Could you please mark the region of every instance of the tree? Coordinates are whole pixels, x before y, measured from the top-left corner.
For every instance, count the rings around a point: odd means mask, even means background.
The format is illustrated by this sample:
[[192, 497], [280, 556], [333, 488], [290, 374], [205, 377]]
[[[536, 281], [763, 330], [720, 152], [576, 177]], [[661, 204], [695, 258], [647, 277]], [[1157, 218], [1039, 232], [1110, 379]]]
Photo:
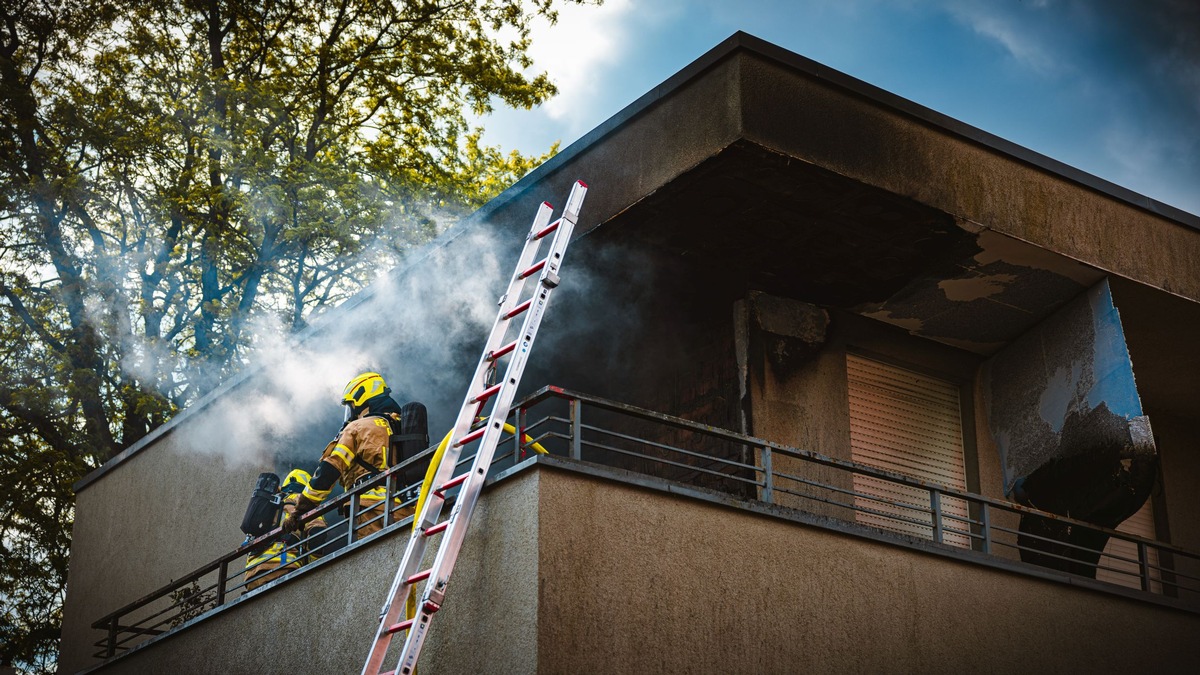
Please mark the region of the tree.
[[540, 17], [553, 21], [555, 0], [339, 0], [319, 4], [286, 0], [18, 0], [0, 9], [0, 435], [0, 534], [1, 662], [12, 661], [33, 669], [52, 666], [66, 567], [75, 480], [145, 435], [240, 368], [253, 340], [247, 325], [258, 317], [273, 316], [293, 330], [347, 297], [452, 220], [478, 206], [543, 160], [480, 145], [480, 130], [467, 127], [465, 111], [484, 113], [494, 104], [533, 107], [555, 93], [546, 75], [527, 75], [530, 26]]

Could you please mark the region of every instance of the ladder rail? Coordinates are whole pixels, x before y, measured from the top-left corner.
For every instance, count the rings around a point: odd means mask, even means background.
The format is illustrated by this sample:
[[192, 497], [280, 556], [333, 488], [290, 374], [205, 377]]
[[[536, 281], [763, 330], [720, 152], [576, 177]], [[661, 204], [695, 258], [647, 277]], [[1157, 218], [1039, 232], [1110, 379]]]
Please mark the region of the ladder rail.
[[460, 490], [459, 497], [451, 511], [450, 519], [451, 523], [461, 523], [461, 527], [450, 526], [445, 532], [435, 561], [431, 569], [437, 573], [429, 579], [417, 609], [423, 613], [409, 633], [397, 673], [411, 673], [427, 633], [432, 614], [424, 610], [442, 605], [446, 591], [489, 467], [497, 446], [523, 371], [553, 287], [547, 287], [544, 282], [548, 275], [555, 274], [573, 230], [574, 222], [565, 216], [556, 233], [548, 257], [554, 257], [553, 270], [549, 263], [539, 279], [539, 286], [535, 291], [536, 299], [522, 325], [522, 347], [517, 348], [506, 369], [504, 387], [497, 396], [471, 470], [472, 479], [467, 481]]
[[[374, 642], [363, 669], [363, 675], [379, 673], [394, 633], [406, 632], [398, 673], [412, 673], [433, 616], [441, 604], [509, 412], [551, 294], [559, 282], [558, 272], [588, 188], [581, 180], [574, 183], [561, 217], [550, 224], [551, 206], [544, 202], [540, 205], [505, 293], [500, 298], [496, 317], [449, 438], [448, 444], [418, 518], [414, 521], [405, 553], [382, 609]], [[397, 621], [414, 584], [427, 580], [414, 619], [401, 623]], [[432, 567], [418, 575], [429, 535], [442, 533], [442, 540]], [[452, 477], [463, 449], [477, 440], [479, 444], [469, 472], [456, 479]], [[446, 522], [438, 523], [447, 495], [439, 488], [453, 482], [461, 483], [457, 500]], [[498, 358], [508, 356], [503, 378], [495, 386], [488, 381], [489, 375], [499, 371]], [[492, 405], [481, 430], [470, 431], [489, 400]], [[523, 315], [516, 340], [502, 346], [517, 318]], [[552, 237], [544, 259], [534, 265], [534, 260], [547, 236]], [[530, 284], [534, 284], [533, 295], [523, 301]]]

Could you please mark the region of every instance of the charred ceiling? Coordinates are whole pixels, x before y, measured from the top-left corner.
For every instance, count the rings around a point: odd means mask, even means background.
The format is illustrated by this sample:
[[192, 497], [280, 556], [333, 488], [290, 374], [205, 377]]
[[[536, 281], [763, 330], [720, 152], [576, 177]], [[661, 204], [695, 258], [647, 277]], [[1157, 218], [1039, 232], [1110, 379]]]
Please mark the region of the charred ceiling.
[[845, 307], [886, 300], [915, 278], [931, 274], [976, 251], [973, 235], [957, 227], [951, 217], [906, 198], [840, 176], [832, 172], [745, 141], [738, 141], [617, 216], [605, 225], [675, 255], [687, 258], [717, 275], [740, 280], [743, 285], [821, 305]]
[[961, 226], [953, 216], [903, 196], [873, 187], [745, 140], [737, 141], [619, 214], [599, 229], [605, 237], [647, 245], [676, 260], [688, 260], [709, 282], [719, 278], [726, 289], [760, 290], [822, 306], [849, 310], [902, 327], [914, 334], [982, 354], [990, 354], [1025, 331], [1105, 276], [1099, 271], [1040, 248], [982, 228]]

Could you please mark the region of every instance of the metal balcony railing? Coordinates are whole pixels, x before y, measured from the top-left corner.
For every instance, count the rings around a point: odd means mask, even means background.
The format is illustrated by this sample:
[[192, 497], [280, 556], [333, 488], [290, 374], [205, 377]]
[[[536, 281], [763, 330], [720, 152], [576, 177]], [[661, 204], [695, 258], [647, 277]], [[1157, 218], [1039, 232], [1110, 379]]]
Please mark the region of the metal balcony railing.
[[[536, 442], [554, 455], [649, 476], [725, 501], [774, 508], [780, 512], [809, 515], [815, 522], [900, 543], [980, 558], [1009, 560], [1015, 569], [1048, 568], [1088, 579], [1103, 571], [1119, 584], [1165, 599], [1168, 603], [1200, 612], [1200, 555], [1173, 546], [1045, 512], [690, 421], [625, 404], [547, 386], [512, 407], [512, 420], [518, 433], [503, 437], [492, 471], [501, 472], [528, 459]], [[91, 626], [104, 632], [96, 658], [111, 658], [151, 638], [179, 628], [196, 618], [247, 594], [246, 556], [279, 540], [281, 533], [276, 530], [95, 621]], [[306, 567], [332, 563], [343, 546], [359, 540], [360, 494], [382, 484], [387, 486], [388, 506], [368, 522], [382, 521], [384, 533], [408, 523], [396, 515], [416, 500], [403, 498], [416, 486], [398, 484], [398, 477], [414, 464], [423, 466], [433, 452], [431, 448], [314, 510], [312, 516], [342, 512], [345, 518], [322, 542], [302, 541], [291, 547], [310, 557]], [[1129, 554], [1076, 545], [1046, 534], [1081, 529], [1123, 542]], [[457, 471], [467, 470], [473, 458], [463, 453]]]

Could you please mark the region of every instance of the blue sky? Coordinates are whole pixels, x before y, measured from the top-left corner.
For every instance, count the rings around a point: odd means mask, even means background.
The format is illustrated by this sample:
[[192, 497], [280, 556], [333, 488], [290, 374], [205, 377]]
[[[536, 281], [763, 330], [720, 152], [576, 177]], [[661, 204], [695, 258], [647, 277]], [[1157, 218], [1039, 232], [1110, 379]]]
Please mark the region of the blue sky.
[[483, 121], [488, 142], [540, 154], [556, 139], [565, 147], [739, 29], [961, 121], [1165, 203], [1200, 215], [1200, 0], [610, 0], [602, 7], [565, 7], [556, 26], [541, 26], [534, 33], [535, 68], [547, 70], [561, 89], [558, 97], [533, 111], [499, 111]]

